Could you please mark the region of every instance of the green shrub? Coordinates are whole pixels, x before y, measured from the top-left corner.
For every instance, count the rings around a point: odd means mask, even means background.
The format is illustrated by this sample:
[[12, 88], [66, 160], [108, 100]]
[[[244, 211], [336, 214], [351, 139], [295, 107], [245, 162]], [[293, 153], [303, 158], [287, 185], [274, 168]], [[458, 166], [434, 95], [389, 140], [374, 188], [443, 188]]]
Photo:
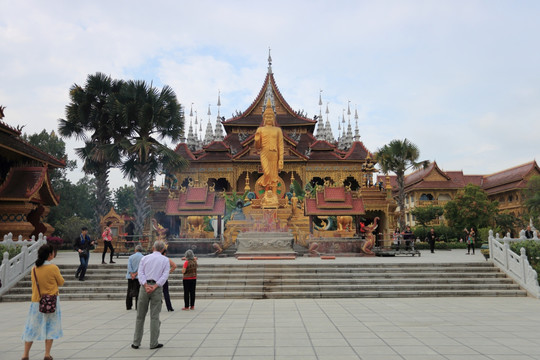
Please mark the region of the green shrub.
[[524, 240], [526, 241], [512, 242], [510, 245], [510, 249], [517, 254], [520, 254], [520, 249], [525, 248], [527, 258], [530, 264], [536, 271], [538, 275], [539, 283], [540, 281], [540, 242], [532, 240]]
[[9, 259], [13, 258], [21, 252], [22, 246], [18, 245], [14, 246], [9, 246], [9, 247], [0, 244], [0, 265], [2, 264], [3, 260], [3, 256], [5, 252], [8, 252], [9, 256]]
[[[435, 242], [435, 249], [438, 250], [464, 249], [468, 248], [467, 247], [466, 243], [454, 242], [447, 242], [437, 241], [439, 242]], [[415, 245], [415, 249], [420, 250], [428, 250], [430, 249], [429, 244], [430, 243], [424, 242], [416, 242]]]
[[[461, 234], [452, 228], [445, 225], [439, 225], [437, 226], [433, 226], [434, 230], [440, 241], [450, 241], [457, 242]], [[426, 238], [427, 235], [430, 231], [431, 227], [424, 228], [420, 226], [418, 226], [413, 229], [414, 236], [422, 241]]]

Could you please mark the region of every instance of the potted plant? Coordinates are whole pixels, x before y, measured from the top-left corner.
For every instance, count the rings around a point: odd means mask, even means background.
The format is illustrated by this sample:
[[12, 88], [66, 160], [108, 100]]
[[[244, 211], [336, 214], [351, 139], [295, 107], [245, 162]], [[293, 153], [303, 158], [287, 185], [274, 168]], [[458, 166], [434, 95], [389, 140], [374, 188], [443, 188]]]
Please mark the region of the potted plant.
[[489, 260], [490, 255], [489, 248], [488, 244], [483, 244], [481, 247], [481, 252], [484, 256], [487, 262], [488, 258]]

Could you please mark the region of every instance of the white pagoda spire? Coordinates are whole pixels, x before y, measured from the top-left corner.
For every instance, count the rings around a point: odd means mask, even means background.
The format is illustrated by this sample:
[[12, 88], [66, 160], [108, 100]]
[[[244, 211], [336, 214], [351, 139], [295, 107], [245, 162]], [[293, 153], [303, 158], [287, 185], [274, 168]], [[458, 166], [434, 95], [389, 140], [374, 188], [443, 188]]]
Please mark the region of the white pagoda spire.
[[190, 119], [190, 123], [188, 133], [187, 143], [188, 147], [191, 151], [195, 151], [197, 147], [197, 141], [196, 136], [193, 131], [192, 121]]
[[218, 99], [217, 103], [218, 109], [215, 127], [215, 141], [223, 141], [224, 139], [223, 129], [221, 121], [220, 108], [221, 104], [220, 97], [220, 92], [218, 89]]
[[204, 138], [203, 145], [207, 145], [214, 141], [214, 132], [212, 128], [211, 121], [211, 114], [210, 103], [208, 106], [208, 113], [207, 111], [208, 118], [205, 136]]
[[322, 95], [322, 90], [320, 90], [319, 99], [319, 104], [318, 102], [320, 109], [319, 114], [317, 120], [318, 120], [318, 124], [316, 138], [318, 140], [322, 140], [324, 137], [324, 120], [322, 116], [322, 107], [323, 103], [322, 102], [322, 98], [321, 93]]
[[354, 117], [355, 121], [355, 130], [354, 141], [356, 141], [356, 142], [360, 140], [359, 130], [358, 123], [358, 114], [356, 106], [355, 107], [355, 113]]
[[335, 139], [334, 138], [333, 133], [329, 119], [329, 111], [328, 104], [327, 102], [326, 113], [327, 117], [325, 125], [325, 140], [330, 143], [332, 144], [335, 143]]

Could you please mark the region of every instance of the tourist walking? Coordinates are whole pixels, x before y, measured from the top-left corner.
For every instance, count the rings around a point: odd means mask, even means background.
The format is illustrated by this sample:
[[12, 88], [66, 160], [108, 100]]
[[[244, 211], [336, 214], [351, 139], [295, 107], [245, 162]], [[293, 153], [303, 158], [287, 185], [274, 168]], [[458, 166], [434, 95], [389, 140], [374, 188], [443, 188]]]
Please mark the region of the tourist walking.
[[430, 231], [427, 236], [427, 240], [429, 244], [431, 253], [434, 253], [435, 243], [437, 239], [437, 236], [434, 230], [434, 228], [431, 228]]
[[52, 360], [51, 351], [53, 340], [62, 337], [63, 333], [61, 325], [61, 314], [59, 297], [56, 298], [56, 311], [49, 313], [43, 313], [39, 311], [39, 304], [41, 295], [59, 295], [59, 286], [64, 285], [64, 280], [57, 265], [51, 262], [54, 258], [56, 254], [52, 246], [48, 244], [44, 244], [38, 250], [37, 260], [31, 272], [32, 286], [32, 295], [30, 308], [22, 338], [24, 342], [24, 352], [21, 360], [29, 360], [29, 353], [34, 341], [39, 340], [45, 340], [45, 349], [44, 360]]
[[137, 245], [134, 250], [135, 252], [128, 258], [128, 262], [126, 278], [128, 281], [128, 287], [126, 299], [126, 309], [131, 311], [133, 304], [133, 297], [135, 297], [135, 307], [137, 310], [138, 293], [139, 295], [140, 286], [138, 278], [138, 270], [140, 262], [143, 257], [142, 253], [143, 249], [141, 245]]
[[474, 256], [475, 252], [475, 249], [476, 233], [474, 230], [475, 229], [471, 227], [471, 228], [468, 234], [467, 241], [467, 247], [468, 253], [466, 254], [470, 254], [470, 250], [472, 249], [472, 253]]
[[196, 288], [197, 270], [198, 265], [192, 250], [187, 250], [185, 254], [186, 261], [184, 262], [182, 270], [183, 277], [184, 299], [184, 308], [181, 310], [187, 310], [189, 309], [194, 310]]
[[80, 265], [77, 270], [75, 276], [80, 281], [84, 281], [86, 272], [88, 266], [90, 249], [92, 250], [94, 246], [94, 240], [93, 242], [88, 234], [88, 227], [81, 227], [81, 233], [78, 238], [75, 239], [74, 249], [78, 252], [80, 263]]
[[[167, 311], [174, 311], [174, 310], [171, 303], [169, 291], [169, 284], [168, 279], [163, 286], [163, 295], [167, 309]], [[170, 268], [169, 274], [173, 272], [177, 267], [177, 265], [169, 258]], [[163, 255], [166, 256], [167, 254], [167, 249], [163, 250]]]
[[105, 256], [107, 252], [107, 249], [110, 249], [110, 263], [112, 264], [116, 263], [113, 260], [114, 253], [114, 249], [112, 243], [112, 232], [110, 226], [113, 223], [110, 221], [108, 221], [104, 230], [102, 234], [103, 244], [104, 242], [104, 247], [102, 255], [102, 264], [106, 264], [105, 260]]
[[135, 331], [132, 346], [133, 349], [138, 349], [141, 344], [144, 328], [145, 317], [150, 306], [150, 349], [156, 349], [164, 346], [158, 342], [160, 331], [160, 324], [159, 315], [161, 310], [163, 293], [162, 287], [168, 278], [170, 267], [169, 259], [161, 254], [166, 247], [163, 242], [158, 240], [154, 244], [152, 253], [143, 257], [139, 264], [138, 275], [138, 279], [141, 286], [139, 294]]

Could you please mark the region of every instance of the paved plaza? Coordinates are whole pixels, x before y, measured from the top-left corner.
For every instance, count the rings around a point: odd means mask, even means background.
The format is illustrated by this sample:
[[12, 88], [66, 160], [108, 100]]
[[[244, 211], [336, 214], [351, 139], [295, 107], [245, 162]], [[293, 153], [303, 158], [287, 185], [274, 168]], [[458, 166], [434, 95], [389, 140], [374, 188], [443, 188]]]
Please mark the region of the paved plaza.
[[[61, 303], [64, 337], [54, 342], [52, 354], [55, 359], [244, 359], [248, 360], [279, 359], [299, 360], [304, 359], [375, 359], [379, 360], [408, 359], [461, 359], [465, 360], [488, 359], [512, 360], [540, 359], [540, 300], [528, 297], [509, 298], [473, 297], [469, 298], [439, 298], [297, 299], [261, 300], [201, 299], [196, 302], [196, 309], [192, 311], [180, 311], [182, 300], [173, 297], [174, 312], [162, 311], [160, 341], [165, 347], [155, 350], [149, 350], [149, 317], [145, 325], [145, 333], [140, 350], [130, 348], [135, 322], [135, 310], [126, 311], [124, 301], [66, 301]], [[20, 339], [30, 302], [18, 303], [0, 303], [0, 359], [21, 359], [23, 344]], [[441, 262], [484, 261], [481, 255], [465, 256], [462, 250], [436, 252], [432, 254], [423, 252], [422, 257], [378, 258], [337, 258], [336, 262]], [[36, 342], [31, 352], [31, 359], [43, 359], [43, 342]], [[73, 253], [61, 253], [55, 263], [71, 263], [75, 258]], [[200, 265], [209, 262], [229, 262], [238, 260], [200, 258]], [[327, 260], [300, 258], [296, 262], [318, 262]], [[100, 255], [92, 253], [91, 262], [100, 260]], [[120, 258], [118, 262], [122, 263], [128, 260]]]

